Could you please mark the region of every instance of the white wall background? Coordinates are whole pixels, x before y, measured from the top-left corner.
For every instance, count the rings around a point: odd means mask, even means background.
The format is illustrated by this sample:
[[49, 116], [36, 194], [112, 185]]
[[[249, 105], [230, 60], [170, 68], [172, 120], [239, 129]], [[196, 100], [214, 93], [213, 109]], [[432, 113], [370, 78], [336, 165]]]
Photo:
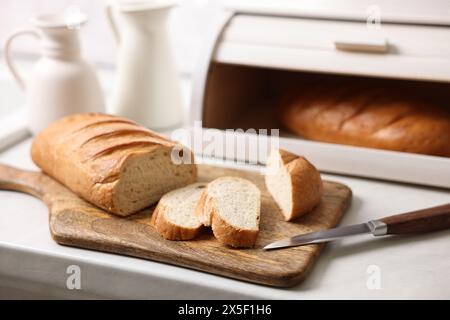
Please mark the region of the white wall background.
[[[0, 0], [0, 41], [2, 46], [7, 35], [16, 29], [27, 25], [33, 14], [38, 13], [44, 13], [65, 12], [69, 6], [75, 6], [88, 15], [89, 22], [82, 28], [81, 33], [84, 55], [91, 61], [102, 65], [113, 66], [116, 55], [116, 48], [113, 37], [104, 14], [104, 7], [108, 2], [104, 0]], [[174, 52], [180, 72], [189, 73], [193, 70], [202, 43], [208, 34], [209, 28], [214, 22], [221, 7], [221, 0], [179, 0], [179, 5], [173, 9], [169, 22], [169, 28], [174, 47]], [[18, 57], [22, 56], [33, 57], [39, 53], [38, 43], [32, 37], [23, 37], [14, 42], [13, 51]]]

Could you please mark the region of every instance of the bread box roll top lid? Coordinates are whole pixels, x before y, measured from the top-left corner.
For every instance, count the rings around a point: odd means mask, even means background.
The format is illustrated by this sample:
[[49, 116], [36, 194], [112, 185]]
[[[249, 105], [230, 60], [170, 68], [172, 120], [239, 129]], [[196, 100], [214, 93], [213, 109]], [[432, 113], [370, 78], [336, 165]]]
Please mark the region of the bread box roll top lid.
[[351, 20], [365, 22], [372, 19], [379, 19], [384, 22], [412, 24], [445, 25], [450, 25], [450, 2], [446, 0], [412, 1], [406, 0], [379, 0], [375, 2], [371, 0], [344, 0], [340, 1], [330, 0], [302, 0], [298, 1], [288, 0], [249, 0], [245, 1], [237, 0], [225, 0], [225, 7], [235, 12], [251, 14], [259, 14], [279, 16], [291, 16], [315, 18]]
[[235, 1], [226, 2], [231, 14], [229, 19], [219, 33], [210, 58], [216, 62], [268, 68], [358, 75], [436, 81], [450, 81], [450, 12], [450, 1], [434, 0], [429, 2], [379, 1], [374, 5], [369, 1], [345, 1], [337, 2], [329, 0], [324, 1], [247, 1], [241, 4]]

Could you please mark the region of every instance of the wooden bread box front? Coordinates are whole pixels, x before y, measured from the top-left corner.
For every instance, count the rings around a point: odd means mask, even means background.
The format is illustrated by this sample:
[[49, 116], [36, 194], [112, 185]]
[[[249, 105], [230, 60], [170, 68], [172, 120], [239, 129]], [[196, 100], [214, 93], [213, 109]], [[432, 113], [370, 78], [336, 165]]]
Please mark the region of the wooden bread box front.
[[[450, 24], [384, 23], [380, 26], [371, 27], [364, 21], [285, 15], [256, 14], [233, 11], [226, 13], [203, 51], [203, 56], [195, 77], [189, 123], [195, 132], [197, 127], [218, 129], [224, 136], [227, 129], [244, 129], [235, 134], [236, 138], [255, 142], [265, 138], [252, 132], [246, 133], [247, 129], [272, 129], [280, 129], [279, 147], [306, 156], [322, 171], [446, 188], [450, 188], [450, 158], [446, 157], [385, 150], [306, 140], [286, 130], [279, 121], [278, 104], [286, 93], [301, 89], [311, 81], [332, 80], [338, 83], [342, 81], [374, 81], [388, 88], [399, 84], [419, 90], [431, 90], [442, 93], [442, 103], [446, 103], [450, 96]], [[213, 156], [248, 162], [248, 159], [226, 153], [226, 145], [221, 151], [199, 150], [192, 146], [195, 152], [208, 156]], [[255, 161], [264, 165], [265, 156], [261, 154]]]

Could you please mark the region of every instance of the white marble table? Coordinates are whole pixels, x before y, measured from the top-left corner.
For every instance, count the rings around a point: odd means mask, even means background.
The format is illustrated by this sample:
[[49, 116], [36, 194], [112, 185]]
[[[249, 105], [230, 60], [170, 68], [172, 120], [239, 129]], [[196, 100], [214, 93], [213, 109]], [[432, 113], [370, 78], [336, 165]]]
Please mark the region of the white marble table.
[[[312, 271], [303, 283], [291, 289], [278, 289], [243, 282], [164, 264], [128, 257], [61, 246], [51, 239], [48, 228], [46, 207], [38, 200], [28, 195], [0, 190], [0, 297], [67, 297], [90, 298], [96, 297], [115, 298], [183, 298], [200, 299], [223, 298], [277, 298], [281, 299], [352, 298], [356, 299], [437, 298], [450, 298], [450, 230], [431, 234], [412, 237], [391, 237], [374, 239], [370, 236], [359, 236], [328, 244]], [[352, 204], [341, 224], [352, 224], [394, 213], [450, 202], [449, 190], [428, 188], [325, 174], [325, 178], [345, 183], [353, 189], [354, 195]], [[30, 140], [27, 140], [0, 154], [0, 162], [28, 169], [35, 168], [29, 157]], [[67, 277], [66, 270], [69, 265], [78, 265], [81, 269], [81, 290], [68, 290], [66, 286]], [[368, 287], [370, 265], [380, 271], [381, 288], [375, 289]]]

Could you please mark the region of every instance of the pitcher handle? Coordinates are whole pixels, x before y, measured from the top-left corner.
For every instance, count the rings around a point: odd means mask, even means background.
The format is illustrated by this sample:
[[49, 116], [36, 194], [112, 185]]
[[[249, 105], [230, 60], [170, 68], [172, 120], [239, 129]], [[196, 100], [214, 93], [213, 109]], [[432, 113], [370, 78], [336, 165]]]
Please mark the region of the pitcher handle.
[[31, 35], [37, 37], [35, 38], [40, 38], [40, 34], [37, 30], [30, 28], [26, 29], [21, 29], [15, 32], [8, 36], [6, 41], [4, 45], [4, 52], [6, 64], [9, 70], [13, 76], [20, 87], [24, 90], [26, 89], [23, 79], [18, 72], [13, 62], [11, 55], [11, 44], [15, 38], [21, 35]]
[[114, 16], [112, 4], [107, 4], [105, 7], [104, 11], [109, 25], [111, 29], [117, 45], [120, 45], [120, 36]]

